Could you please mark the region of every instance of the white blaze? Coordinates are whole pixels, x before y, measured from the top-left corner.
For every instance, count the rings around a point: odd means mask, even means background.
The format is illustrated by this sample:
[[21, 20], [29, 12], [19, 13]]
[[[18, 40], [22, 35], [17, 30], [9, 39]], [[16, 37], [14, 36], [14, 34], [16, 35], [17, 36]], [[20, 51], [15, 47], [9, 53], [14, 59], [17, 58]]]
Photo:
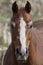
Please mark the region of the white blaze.
[[23, 18], [21, 18], [20, 23], [20, 41], [22, 46], [21, 47], [21, 51], [24, 52], [22, 51], [26, 52], [26, 35], [25, 34], [26, 30], [25, 26], [26, 26], [25, 20], [24, 22]]

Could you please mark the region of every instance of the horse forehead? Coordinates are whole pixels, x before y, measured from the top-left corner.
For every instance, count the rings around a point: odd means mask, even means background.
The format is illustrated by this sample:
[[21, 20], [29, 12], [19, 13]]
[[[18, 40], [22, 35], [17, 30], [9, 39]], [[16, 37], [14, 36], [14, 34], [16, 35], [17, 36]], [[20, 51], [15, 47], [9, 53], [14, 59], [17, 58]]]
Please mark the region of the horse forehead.
[[20, 19], [22, 16], [25, 20], [29, 21], [27, 20], [31, 20], [31, 15], [24, 10], [21, 9], [19, 12]]
[[26, 10], [24, 8], [20, 8], [19, 11], [19, 12], [23, 12], [22, 13]]
[[23, 7], [19, 9], [19, 15], [21, 16], [25, 16], [25, 13], [27, 13]]
[[20, 20], [20, 25], [25, 26], [26, 26], [26, 23], [23, 17], [21, 17]]
[[[20, 20], [23, 16], [23, 19], [26, 21], [24, 22], [29, 22], [27, 21], [31, 20], [31, 15], [30, 14], [26, 12], [24, 8], [20, 8], [18, 11], [18, 13], [13, 16], [12, 19], [15, 23], [20, 23], [19, 22]], [[17, 21], [18, 21], [18, 22], [17, 22]]]

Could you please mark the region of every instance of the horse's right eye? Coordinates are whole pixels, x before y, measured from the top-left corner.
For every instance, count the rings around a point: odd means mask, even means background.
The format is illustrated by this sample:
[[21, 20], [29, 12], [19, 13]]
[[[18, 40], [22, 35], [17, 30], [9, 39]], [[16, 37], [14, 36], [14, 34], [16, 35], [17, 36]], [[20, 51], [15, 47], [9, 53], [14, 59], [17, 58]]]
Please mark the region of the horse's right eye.
[[11, 23], [11, 28], [15, 28], [14, 27]]
[[13, 21], [11, 24], [12, 29], [13, 28], [15, 28], [15, 23]]

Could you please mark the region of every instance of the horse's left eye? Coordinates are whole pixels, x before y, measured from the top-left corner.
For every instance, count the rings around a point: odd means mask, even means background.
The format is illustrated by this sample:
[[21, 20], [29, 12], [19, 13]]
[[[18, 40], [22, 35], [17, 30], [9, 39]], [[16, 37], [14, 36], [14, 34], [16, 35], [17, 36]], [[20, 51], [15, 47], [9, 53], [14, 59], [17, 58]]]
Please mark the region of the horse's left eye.
[[28, 24], [29, 28], [32, 28], [33, 24], [33, 22], [31, 20]]

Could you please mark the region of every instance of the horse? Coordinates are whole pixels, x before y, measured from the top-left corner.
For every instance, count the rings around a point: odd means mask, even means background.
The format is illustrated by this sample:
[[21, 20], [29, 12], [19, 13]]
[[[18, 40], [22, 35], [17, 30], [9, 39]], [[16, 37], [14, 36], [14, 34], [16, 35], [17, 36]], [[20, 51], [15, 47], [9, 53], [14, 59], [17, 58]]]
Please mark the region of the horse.
[[33, 27], [37, 28], [39, 30], [43, 31], [43, 19], [39, 19], [41, 20], [37, 20], [33, 22]]
[[33, 27], [32, 25], [33, 25], [31, 16], [30, 11], [31, 13], [31, 6], [30, 2], [27, 1], [26, 5], [24, 6], [26, 7], [22, 7], [19, 9], [17, 4], [16, 1], [12, 4], [12, 9], [13, 15], [11, 19], [10, 25], [11, 27], [11, 32], [12, 42], [9, 47], [4, 57], [3, 64], [4, 65], [43, 65], [43, 37], [39, 30]]

